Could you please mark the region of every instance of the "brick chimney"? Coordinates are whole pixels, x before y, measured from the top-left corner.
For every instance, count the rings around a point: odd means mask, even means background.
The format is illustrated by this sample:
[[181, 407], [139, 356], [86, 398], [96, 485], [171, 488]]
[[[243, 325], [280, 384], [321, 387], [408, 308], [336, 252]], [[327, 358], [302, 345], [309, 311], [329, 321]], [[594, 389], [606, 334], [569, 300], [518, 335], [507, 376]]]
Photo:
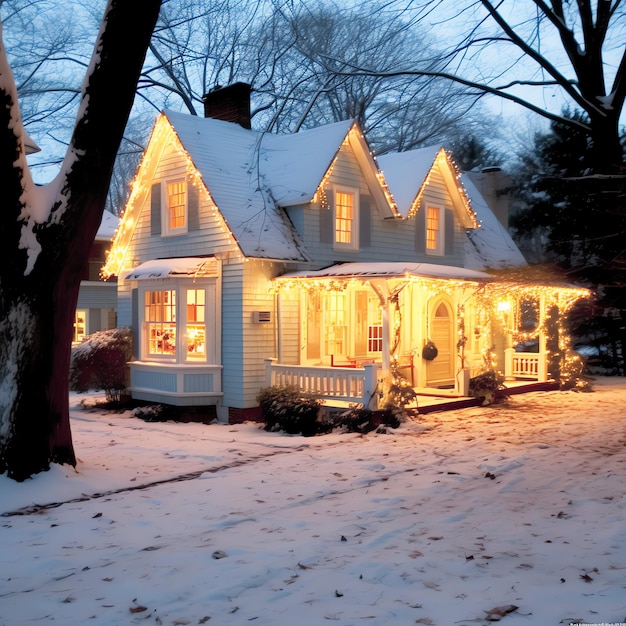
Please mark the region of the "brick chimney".
[[225, 87], [217, 85], [213, 88], [203, 97], [205, 116], [230, 122], [239, 123], [243, 128], [251, 129], [250, 97], [251, 87], [248, 83], [237, 82]]

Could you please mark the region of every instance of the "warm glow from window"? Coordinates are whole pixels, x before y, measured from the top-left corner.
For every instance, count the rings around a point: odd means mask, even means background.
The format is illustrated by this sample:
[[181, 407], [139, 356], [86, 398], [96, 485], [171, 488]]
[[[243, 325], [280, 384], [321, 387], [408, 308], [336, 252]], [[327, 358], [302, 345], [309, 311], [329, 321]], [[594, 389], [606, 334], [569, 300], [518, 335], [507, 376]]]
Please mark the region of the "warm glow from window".
[[329, 355], [344, 355], [346, 350], [347, 328], [346, 322], [345, 295], [343, 292], [330, 292], [325, 295], [325, 352]]
[[427, 207], [426, 224], [426, 250], [437, 250], [439, 247], [439, 235], [441, 226], [440, 219], [440, 209], [437, 207]]
[[335, 242], [348, 245], [353, 243], [352, 237], [354, 220], [354, 194], [338, 191], [335, 196]]
[[188, 359], [204, 359], [206, 356], [206, 341], [205, 318], [206, 305], [205, 300], [205, 289], [189, 289], [187, 292], [187, 324], [186, 329]]
[[167, 183], [167, 192], [168, 212], [169, 218], [168, 225], [170, 230], [180, 229], [185, 227], [186, 205], [186, 181], [176, 181]]
[[76, 310], [75, 315], [73, 338], [73, 342], [77, 343], [81, 342], [85, 339], [86, 335], [86, 318], [87, 310]]
[[368, 352], [382, 352], [383, 344], [382, 310], [378, 298], [372, 297], [368, 297]]
[[147, 330], [148, 346], [148, 353], [152, 355], [175, 355], [176, 351], [176, 293], [173, 289], [164, 291], [149, 291], [145, 293], [145, 325]]

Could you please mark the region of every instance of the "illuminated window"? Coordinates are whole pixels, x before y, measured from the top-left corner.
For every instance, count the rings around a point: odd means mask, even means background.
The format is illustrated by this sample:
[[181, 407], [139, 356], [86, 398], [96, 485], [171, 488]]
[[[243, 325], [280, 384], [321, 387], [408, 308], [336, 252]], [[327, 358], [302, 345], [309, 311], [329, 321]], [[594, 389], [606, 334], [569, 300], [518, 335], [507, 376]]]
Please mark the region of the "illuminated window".
[[182, 234], [187, 232], [187, 185], [185, 180], [168, 181], [165, 185], [166, 199], [166, 209], [164, 218], [163, 231], [165, 235]]
[[426, 212], [426, 250], [431, 253], [438, 254], [442, 254], [442, 234], [441, 213], [441, 209], [437, 207], [428, 206]]
[[205, 293], [205, 289], [188, 289], [186, 293], [187, 307], [186, 333], [187, 347], [187, 358], [191, 360], [197, 359], [206, 360], [206, 335], [205, 314], [206, 310]]
[[86, 318], [87, 310], [76, 310], [75, 315], [73, 338], [73, 342], [76, 343], [82, 342], [86, 336]]
[[325, 334], [325, 353], [329, 355], [346, 355], [347, 326], [346, 321], [345, 293], [341, 292], [334, 292], [332, 291], [325, 294], [325, 324], [324, 328]]
[[368, 352], [382, 352], [383, 339], [382, 336], [382, 326], [374, 325], [369, 326], [368, 346]]
[[358, 203], [358, 196], [356, 190], [335, 189], [334, 236], [335, 246], [339, 248], [358, 249], [357, 225]]
[[172, 289], [162, 291], [145, 291], [145, 305], [144, 318], [146, 330], [148, 354], [154, 356], [176, 356], [176, 292]]

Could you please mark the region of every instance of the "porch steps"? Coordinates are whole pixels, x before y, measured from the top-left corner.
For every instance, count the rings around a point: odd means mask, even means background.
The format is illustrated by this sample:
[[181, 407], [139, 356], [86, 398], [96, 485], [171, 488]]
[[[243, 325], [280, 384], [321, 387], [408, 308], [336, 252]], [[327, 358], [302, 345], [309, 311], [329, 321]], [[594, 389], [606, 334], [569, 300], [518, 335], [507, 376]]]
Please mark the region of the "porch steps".
[[[480, 406], [481, 402], [479, 399], [470, 397], [458, 397], [452, 398], [436, 397], [433, 395], [417, 395], [417, 403], [419, 414], [424, 414]], [[497, 391], [497, 397], [506, 397], [525, 393], [543, 391], [552, 391], [560, 389], [558, 381], [537, 382], [533, 381], [515, 381], [515, 385], [509, 387], [505, 382], [505, 389]]]

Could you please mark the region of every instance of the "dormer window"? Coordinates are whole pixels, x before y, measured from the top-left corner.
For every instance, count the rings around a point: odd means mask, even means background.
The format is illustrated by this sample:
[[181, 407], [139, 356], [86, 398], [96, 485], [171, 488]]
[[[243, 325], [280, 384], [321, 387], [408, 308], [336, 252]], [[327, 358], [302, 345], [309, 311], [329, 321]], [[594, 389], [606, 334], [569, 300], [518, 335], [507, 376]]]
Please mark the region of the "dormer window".
[[187, 233], [188, 228], [187, 205], [187, 183], [185, 179], [167, 181], [163, 186], [165, 195], [164, 200], [164, 205], [166, 209], [163, 213], [163, 218], [162, 231], [164, 235], [175, 235]]
[[359, 246], [358, 237], [358, 190], [351, 188], [336, 188], [334, 192], [334, 245], [335, 249], [342, 249], [357, 250]]
[[440, 207], [431, 206], [427, 206], [426, 213], [426, 253], [434, 255], [443, 255], [443, 217], [444, 213]]

